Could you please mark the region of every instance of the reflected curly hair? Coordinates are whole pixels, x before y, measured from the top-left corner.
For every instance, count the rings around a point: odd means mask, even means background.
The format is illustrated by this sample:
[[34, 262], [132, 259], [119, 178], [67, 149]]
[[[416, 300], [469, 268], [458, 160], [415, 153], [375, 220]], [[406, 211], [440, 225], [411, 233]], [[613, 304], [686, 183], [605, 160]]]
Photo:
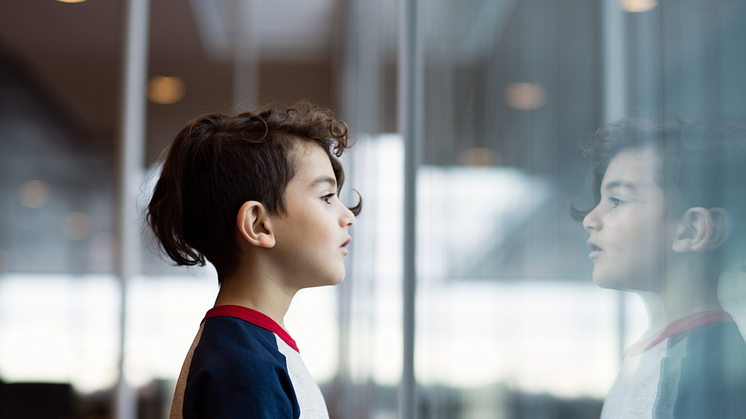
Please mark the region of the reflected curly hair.
[[581, 147], [593, 158], [593, 164], [589, 177], [589, 183], [594, 202], [590, 209], [580, 210], [571, 204], [570, 211], [573, 219], [580, 221], [600, 202], [602, 181], [611, 160], [620, 152], [632, 150], [639, 151], [649, 147], [655, 151], [660, 161], [654, 181], [664, 192], [667, 213], [672, 216], [681, 216], [688, 208], [697, 207], [711, 208], [720, 207], [727, 209], [733, 218], [735, 240], [742, 240], [744, 217], [746, 213], [746, 131], [740, 126], [721, 124], [712, 124], [675, 117], [656, 118], [626, 118], [602, 127]]
[[669, 210], [685, 210], [693, 206], [712, 207], [724, 206], [724, 186], [728, 185], [742, 187], [746, 179], [740, 176], [745, 175], [744, 164], [746, 156], [746, 136], [740, 127], [708, 124], [672, 117], [668, 118], [626, 118], [599, 128], [591, 138], [580, 147], [593, 158], [593, 166], [588, 180], [594, 200], [593, 206], [587, 210], [578, 210], [571, 205], [571, 213], [574, 219], [580, 220], [600, 202], [600, 189], [603, 178], [610, 162], [620, 152], [631, 150], [641, 150], [650, 146], [662, 160], [655, 181], [665, 193]]
[[[347, 124], [336, 119], [331, 111], [306, 102], [300, 102], [286, 110], [275, 104], [267, 105], [253, 112], [245, 112], [235, 116], [209, 114], [196, 118], [182, 128], [166, 151], [161, 173], [147, 209], [146, 219], [162, 249], [177, 265], [188, 266], [199, 265], [204, 267], [206, 258], [216, 267], [219, 280], [235, 272], [239, 261], [239, 250], [235, 243], [237, 213], [243, 203], [252, 200], [260, 202], [273, 214], [285, 214], [285, 189], [297, 172], [297, 160], [302, 154], [294, 151], [302, 144], [318, 144], [329, 157], [337, 182], [339, 192], [344, 182], [344, 171], [338, 158], [350, 147]], [[363, 206], [361, 201], [350, 210], [357, 216]]]

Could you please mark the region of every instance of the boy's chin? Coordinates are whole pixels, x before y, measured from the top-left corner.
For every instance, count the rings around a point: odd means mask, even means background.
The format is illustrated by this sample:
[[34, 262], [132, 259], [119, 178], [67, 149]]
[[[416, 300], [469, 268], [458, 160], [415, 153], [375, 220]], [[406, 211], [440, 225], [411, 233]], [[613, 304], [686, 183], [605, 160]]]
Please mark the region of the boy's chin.
[[316, 285], [314, 285], [314, 287], [325, 286], [334, 286], [339, 284], [343, 281], [345, 276], [343, 275], [342, 275], [338, 277], [326, 278], [325, 280], [321, 281]]
[[602, 288], [607, 289], [619, 290], [620, 288], [614, 285], [601, 280], [596, 280], [595, 277], [593, 281], [598, 287]]
[[603, 275], [599, 274], [594, 271], [593, 276], [593, 282], [598, 286], [605, 289], [620, 290], [624, 290], [629, 289], [629, 285], [619, 278], [611, 277], [607, 275]]
[[344, 275], [340, 276], [342, 277], [337, 278], [333, 278], [326, 282], [324, 285], [331, 286], [337, 285], [344, 281]]
[[635, 292], [639, 291], [650, 292], [655, 292], [652, 286], [652, 283], [646, 283], [643, 281], [635, 281], [628, 278], [623, 278], [615, 276], [599, 275], [594, 270], [593, 279], [594, 283], [601, 288], [613, 290]]

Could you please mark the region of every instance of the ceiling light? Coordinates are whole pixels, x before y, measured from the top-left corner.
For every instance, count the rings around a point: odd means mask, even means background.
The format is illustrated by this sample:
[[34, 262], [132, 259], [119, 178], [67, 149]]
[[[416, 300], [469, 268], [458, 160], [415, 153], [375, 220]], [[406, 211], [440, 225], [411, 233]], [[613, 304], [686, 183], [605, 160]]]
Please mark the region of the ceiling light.
[[66, 237], [71, 240], [83, 240], [89, 236], [90, 224], [89, 217], [86, 213], [80, 212], [73, 212], [67, 215], [64, 232]]
[[657, 0], [620, 0], [622, 8], [627, 12], [634, 13], [646, 12], [651, 10], [657, 6]]
[[542, 85], [535, 83], [511, 83], [506, 89], [506, 101], [510, 107], [520, 110], [532, 110], [542, 107], [546, 102], [546, 91]]
[[172, 104], [181, 100], [185, 94], [185, 82], [179, 77], [175, 77], [155, 76], [150, 79], [148, 86], [148, 97], [152, 102], [160, 104]]
[[20, 201], [23, 206], [29, 208], [39, 208], [46, 204], [49, 190], [48, 185], [44, 182], [37, 180], [27, 180], [22, 186], [20, 192]]
[[110, 262], [113, 258], [113, 247], [115, 238], [112, 233], [105, 232], [94, 234], [91, 239], [90, 254], [92, 259], [98, 262]]
[[87, 0], [57, 0], [58, 2], [65, 3], [80, 3], [85, 1]]
[[473, 166], [492, 166], [498, 163], [498, 155], [492, 150], [485, 148], [471, 148], [460, 152], [458, 160], [460, 165]]

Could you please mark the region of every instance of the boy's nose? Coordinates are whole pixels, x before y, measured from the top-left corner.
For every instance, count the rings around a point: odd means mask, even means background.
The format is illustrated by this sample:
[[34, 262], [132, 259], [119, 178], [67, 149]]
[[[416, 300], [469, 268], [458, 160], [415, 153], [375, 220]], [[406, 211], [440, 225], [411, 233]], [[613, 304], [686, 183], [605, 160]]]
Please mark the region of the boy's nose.
[[350, 209], [346, 207], [344, 207], [342, 215], [340, 218], [340, 226], [349, 228], [350, 227], [354, 224], [355, 220], [355, 216], [354, 215]]
[[583, 227], [588, 231], [594, 230], [598, 231], [600, 227], [600, 223], [596, 213], [597, 207], [592, 210], [584, 217], [583, 222]]

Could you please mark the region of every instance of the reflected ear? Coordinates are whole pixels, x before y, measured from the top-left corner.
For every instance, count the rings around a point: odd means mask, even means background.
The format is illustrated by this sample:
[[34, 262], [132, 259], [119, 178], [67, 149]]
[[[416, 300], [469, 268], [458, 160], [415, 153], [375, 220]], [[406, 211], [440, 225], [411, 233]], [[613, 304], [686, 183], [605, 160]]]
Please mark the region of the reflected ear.
[[713, 208], [709, 210], [702, 207], [695, 207], [687, 210], [683, 216], [677, 228], [672, 248], [676, 253], [695, 252], [704, 252], [716, 249], [722, 245], [729, 235], [732, 227], [732, 222], [728, 213], [725, 209], [719, 208]]
[[731, 217], [729, 213], [726, 209], [718, 207], [708, 209], [710, 213], [713, 222], [714, 230], [710, 238], [710, 249], [715, 249], [721, 247], [726, 242], [732, 231], [733, 225]]
[[254, 246], [266, 248], [272, 248], [275, 244], [270, 214], [262, 204], [256, 201], [247, 201], [240, 208], [237, 215], [237, 224], [238, 230], [241, 236], [245, 241]]

